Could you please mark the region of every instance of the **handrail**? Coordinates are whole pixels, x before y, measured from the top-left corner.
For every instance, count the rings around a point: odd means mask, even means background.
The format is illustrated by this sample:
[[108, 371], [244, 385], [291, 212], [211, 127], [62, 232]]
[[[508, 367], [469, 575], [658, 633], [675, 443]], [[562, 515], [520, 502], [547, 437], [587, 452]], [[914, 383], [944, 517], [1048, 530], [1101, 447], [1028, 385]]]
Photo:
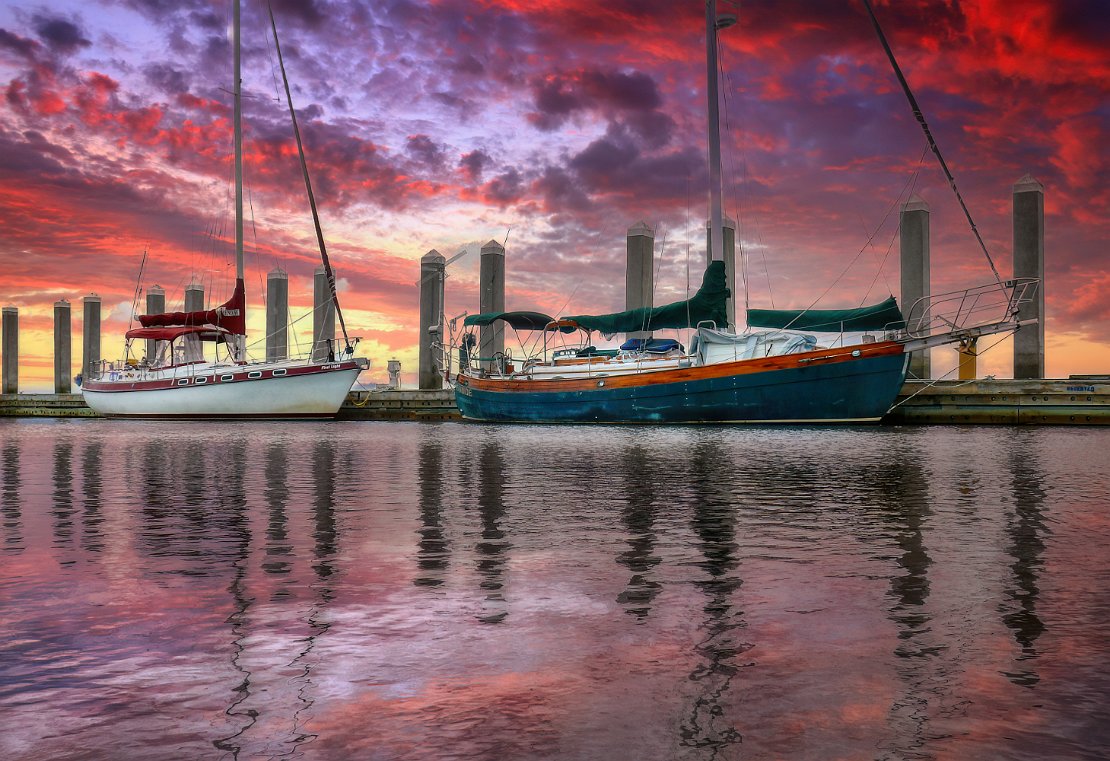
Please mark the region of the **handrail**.
[[914, 302], [907, 311], [905, 335], [916, 338], [925, 337], [938, 332], [948, 332], [964, 330], [982, 325], [995, 324], [1014, 321], [1023, 306], [1032, 303], [1041, 280], [1035, 278], [1015, 278], [1000, 284], [992, 284], [923, 297]]

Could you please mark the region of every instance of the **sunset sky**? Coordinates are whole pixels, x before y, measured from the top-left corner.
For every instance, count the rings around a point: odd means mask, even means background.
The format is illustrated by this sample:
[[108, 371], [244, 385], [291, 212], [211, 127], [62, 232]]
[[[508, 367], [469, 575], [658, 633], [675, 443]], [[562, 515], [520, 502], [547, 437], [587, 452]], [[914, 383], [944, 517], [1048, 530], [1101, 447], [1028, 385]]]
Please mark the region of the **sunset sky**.
[[[320, 0], [275, 0], [274, 8], [322, 217], [351, 334], [362, 336], [378, 382], [392, 356], [404, 362], [404, 383], [415, 382], [418, 259], [429, 250], [471, 252], [449, 267], [447, 313], [477, 312], [478, 248], [491, 238], [507, 243], [507, 307], [568, 314], [623, 308], [625, 232], [640, 219], [657, 228], [656, 304], [685, 296], [688, 276], [696, 288], [704, 261], [706, 194], [703, 3], [693, 0], [474, 0], [347, 2]], [[173, 308], [194, 275], [216, 305], [233, 285], [229, 9], [223, 0], [59, 0], [51, 3], [5, 2], [0, 15], [0, 303], [20, 308], [21, 391], [51, 389], [53, 301], [73, 302], [74, 364], [80, 363], [81, 297], [95, 291], [104, 300], [103, 355], [119, 357], [143, 251], [149, 250], [142, 286], [163, 285]], [[905, 101], [858, 0], [763, 0], [741, 4], [739, 25], [724, 32], [726, 213], [739, 220], [752, 306], [807, 307], [857, 259], [818, 307], [858, 306], [898, 294], [897, 207], [913, 192], [931, 204], [933, 293], [988, 283], [991, 272]], [[1028, 173], [1045, 185], [1048, 376], [1110, 371], [1110, 4], [1100, 0], [876, 2], [877, 13], [1003, 277], [1011, 271], [1011, 187]], [[311, 274], [319, 260], [263, 3], [247, 0], [243, 8], [249, 326], [255, 338], [263, 337], [262, 283], [275, 265], [289, 271], [293, 317], [311, 307]], [[1010, 376], [1012, 354], [1007, 341], [981, 357], [980, 372]], [[952, 367], [952, 350], [936, 350], [936, 376]]]

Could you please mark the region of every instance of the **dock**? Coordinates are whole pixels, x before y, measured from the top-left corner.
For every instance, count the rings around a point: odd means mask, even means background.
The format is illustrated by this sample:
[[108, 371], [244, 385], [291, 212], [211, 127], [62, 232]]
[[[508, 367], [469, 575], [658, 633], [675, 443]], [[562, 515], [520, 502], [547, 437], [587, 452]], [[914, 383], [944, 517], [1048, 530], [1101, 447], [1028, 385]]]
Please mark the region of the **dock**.
[[[1110, 376], [1074, 376], [1068, 379], [1040, 380], [986, 379], [966, 381], [908, 381], [904, 386], [893, 409], [883, 420], [884, 424], [973, 425], [1110, 425]], [[381, 389], [351, 392], [336, 419], [347, 421], [447, 421], [460, 419], [454, 400], [454, 390]], [[81, 394], [0, 394], [0, 417], [98, 417], [86, 405]]]

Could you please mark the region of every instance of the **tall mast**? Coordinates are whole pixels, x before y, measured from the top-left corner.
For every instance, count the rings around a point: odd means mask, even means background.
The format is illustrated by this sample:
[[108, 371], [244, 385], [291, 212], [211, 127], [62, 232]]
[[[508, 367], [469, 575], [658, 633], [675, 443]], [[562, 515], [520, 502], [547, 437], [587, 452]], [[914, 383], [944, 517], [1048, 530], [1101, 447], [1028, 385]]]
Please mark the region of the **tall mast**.
[[[240, 14], [240, 0], [233, 0], [233, 82], [234, 114], [233, 118], [234, 138], [235, 210], [235, 227], [236, 289], [242, 288], [245, 281], [244, 269], [243, 200], [242, 135]], [[236, 357], [240, 362], [245, 360], [245, 338], [241, 336], [235, 339]], [[245, 301], [239, 306], [242, 311], [243, 324], [245, 325]]]
[[710, 261], [724, 261], [722, 195], [722, 183], [719, 108], [717, 50], [717, 0], [706, 0], [706, 49], [707, 71], [709, 171], [710, 179]]

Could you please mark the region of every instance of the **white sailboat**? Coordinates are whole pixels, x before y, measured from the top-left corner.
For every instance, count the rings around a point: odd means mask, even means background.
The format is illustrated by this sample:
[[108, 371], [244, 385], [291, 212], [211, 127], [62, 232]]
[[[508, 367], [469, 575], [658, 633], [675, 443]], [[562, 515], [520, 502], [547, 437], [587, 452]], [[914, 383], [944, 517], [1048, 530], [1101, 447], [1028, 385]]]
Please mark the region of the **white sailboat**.
[[[361, 371], [369, 367], [368, 359], [353, 356], [357, 338], [348, 338], [323, 240], [291, 99], [289, 104], [322, 257], [337, 314], [343, 327], [344, 345], [340, 352], [331, 340], [322, 359], [317, 351], [305, 359], [253, 362], [247, 359], [246, 342], [243, 215], [242, 127], [240, 45], [240, 1], [234, 0], [232, 40], [233, 62], [236, 284], [232, 298], [216, 309], [140, 316], [141, 327], [128, 331], [125, 357], [130, 356], [131, 341], [156, 341], [163, 351], [141, 363], [130, 360], [104, 367], [95, 377], [84, 378], [82, 391], [87, 404], [101, 416], [131, 418], [334, 418]], [[213, 342], [216, 356], [212, 362], [199, 357], [199, 342]], [[223, 359], [218, 358], [220, 345], [227, 350]]]

